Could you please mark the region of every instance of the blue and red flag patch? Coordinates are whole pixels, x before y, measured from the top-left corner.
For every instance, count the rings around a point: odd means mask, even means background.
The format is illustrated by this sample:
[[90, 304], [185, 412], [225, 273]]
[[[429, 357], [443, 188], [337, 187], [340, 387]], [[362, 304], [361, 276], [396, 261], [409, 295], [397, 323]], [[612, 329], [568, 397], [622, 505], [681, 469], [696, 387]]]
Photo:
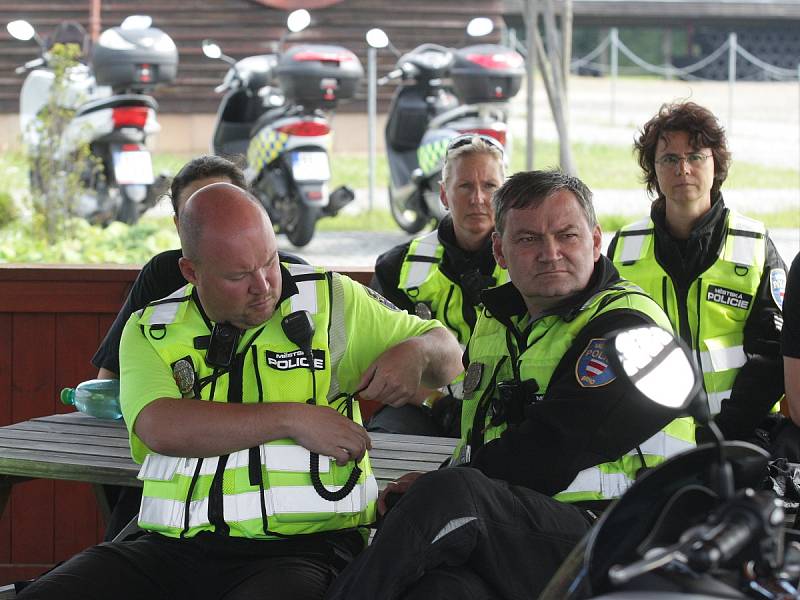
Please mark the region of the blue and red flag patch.
[[609, 384], [615, 380], [616, 376], [612, 369], [606, 354], [606, 340], [603, 338], [596, 338], [591, 340], [582, 353], [579, 358], [576, 365], [576, 378], [580, 386], [586, 388], [600, 387]]
[[782, 269], [772, 269], [770, 272], [770, 279], [771, 293], [772, 297], [779, 309], [782, 309], [787, 277], [785, 271]]

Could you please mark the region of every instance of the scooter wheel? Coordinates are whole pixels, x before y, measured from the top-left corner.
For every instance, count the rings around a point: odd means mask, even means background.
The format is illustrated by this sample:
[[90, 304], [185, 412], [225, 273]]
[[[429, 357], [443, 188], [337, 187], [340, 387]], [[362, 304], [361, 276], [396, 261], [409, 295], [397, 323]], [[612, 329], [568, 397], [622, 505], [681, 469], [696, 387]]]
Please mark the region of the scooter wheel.
[[287, 221], [283, 228], [290, 243], [297, 247], [301, 247], [307, 245], [311, 240], [315, 231], [315, 226], [319, 216], [318, 209], [304, 205], [298, 202], [295, 206], [291, 216]]
[[423, 230], [430, 220], [419, 208], [419, 201], [416, 193], [404, 201], [393, 197], [390, 189], [390, 210], [393, 218], [400, 228], [410, 234], [415, 234]]

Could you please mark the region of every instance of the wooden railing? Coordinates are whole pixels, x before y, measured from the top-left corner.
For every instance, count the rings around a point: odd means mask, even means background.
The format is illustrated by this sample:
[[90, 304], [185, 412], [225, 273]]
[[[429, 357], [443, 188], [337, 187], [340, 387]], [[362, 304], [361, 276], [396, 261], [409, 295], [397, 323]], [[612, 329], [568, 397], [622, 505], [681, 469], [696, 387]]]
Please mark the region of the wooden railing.
[[[72, 386], [97, 374], [89, 361], [114, 318], [139, 270], [132, 266], [76, 266], [1, 265], [0, 271], [0, 426], [41, 416], [73, 410], [60, 404], [57, 394], [63, 386]], [[7, 509], [0, 520], [0, 584], [37, 575], [52, 565], [101, 540], [105, 527], [89, 484], [37, 480], [15, 486]], [[337, 269], [366, 285], [371, 277], [371, 268]]]

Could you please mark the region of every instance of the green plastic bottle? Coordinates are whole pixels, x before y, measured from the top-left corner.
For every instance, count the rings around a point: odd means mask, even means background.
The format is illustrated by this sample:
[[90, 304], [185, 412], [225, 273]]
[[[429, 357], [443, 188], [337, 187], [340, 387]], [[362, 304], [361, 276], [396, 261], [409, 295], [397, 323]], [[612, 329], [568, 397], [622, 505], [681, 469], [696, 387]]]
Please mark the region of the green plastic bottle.
[[60, 395], [62, 403], [75, 406], [79, 411], [98, 418], [107, 419], [118, 419], [122, 417], [119, 400], [119, 379], [93, 379], [81, 383], [74, 388], [63, 388]]

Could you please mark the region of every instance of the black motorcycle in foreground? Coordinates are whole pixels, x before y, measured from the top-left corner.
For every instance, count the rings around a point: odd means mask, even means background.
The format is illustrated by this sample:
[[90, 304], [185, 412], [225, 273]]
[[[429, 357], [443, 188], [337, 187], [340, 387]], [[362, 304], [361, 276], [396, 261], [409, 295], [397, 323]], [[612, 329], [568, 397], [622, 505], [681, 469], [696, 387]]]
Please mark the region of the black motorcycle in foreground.
[[785, 529], [783, 502], [771, 491], [761, 490], [769, 457], [764, 450], [745, 442], [725, 442], [710, 417], [698, 374], [681, 343], [660, 328], [646, 327], [624, 331], [615, 338], [610, 354], [619, 376], [627, 376], [642, 394], [656, 403], [688, 413], [712, 431], [718, 441], [678, 455], [646, 473], [622, 497], [607, 510], [580, 545], [570, 555], [539, 599], [577, 600], [586, 598], [659, 600], [741, 598], [785, 599], [800, 598], [797, 585], [800, 578], [800, 532]]

